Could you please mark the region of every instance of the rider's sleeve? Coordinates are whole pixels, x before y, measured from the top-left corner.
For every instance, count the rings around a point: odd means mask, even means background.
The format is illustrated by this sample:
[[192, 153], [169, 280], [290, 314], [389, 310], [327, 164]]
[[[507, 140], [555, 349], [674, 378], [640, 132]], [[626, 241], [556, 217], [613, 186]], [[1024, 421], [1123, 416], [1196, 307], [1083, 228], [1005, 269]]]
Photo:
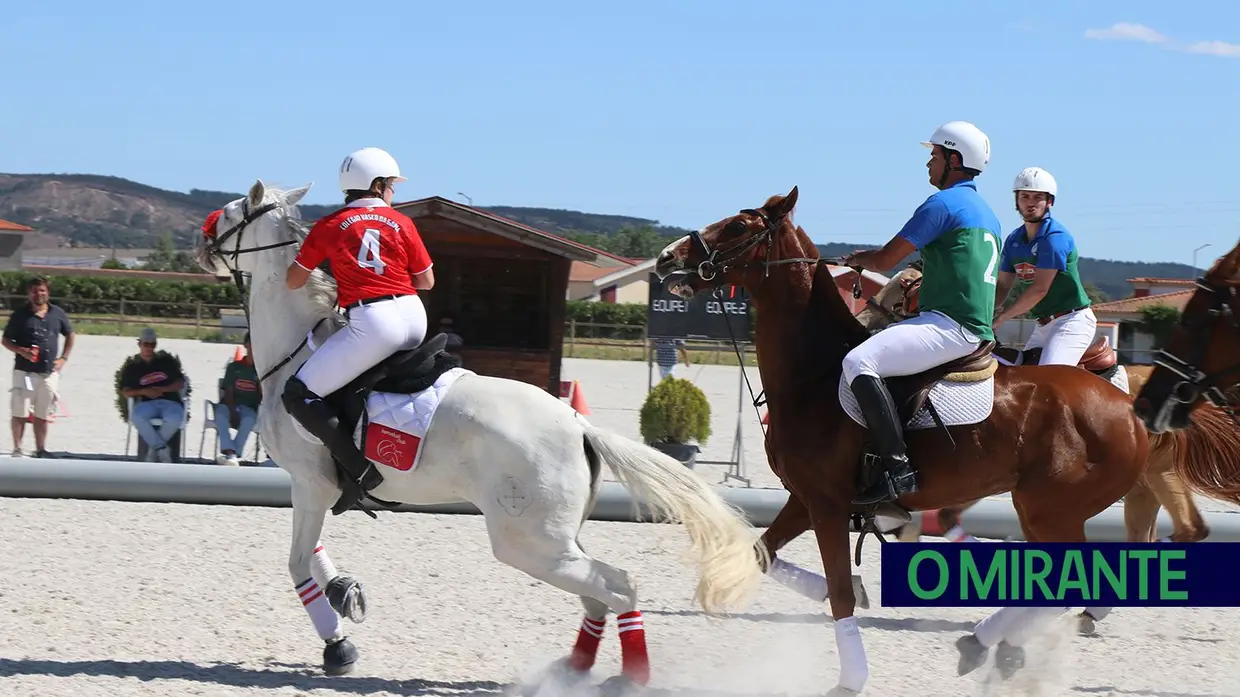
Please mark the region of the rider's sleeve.
[[1039, 241], [1036, 257], [1036, 268], [1053, 269], [1059, 271], [1066, 271], [1068, 257], [1072, 250], [1073, 246], [1071, 238], [1064, 234], [1051, 234]]
[[915, 248], [921, 249], [941, 235], [948, 228], [950, 216], [945, 205], [937, 196], [931, 196], [916, 209], [912, 216], [900, 231], [897, 236], [913, 244]]
[[408, 242], [409, 270], [412, 275], [418, 275], [427, 271], [434, 265], [420, 235], [415, 227], [411, 226], [407, 231]]
[[325, 261], [327, 255], [325, 247], [323, 243], [326, 233], [321, 224], [316, 223], [303, 242], [295, 259], [295, 263], [308, 271], [312, 271]]

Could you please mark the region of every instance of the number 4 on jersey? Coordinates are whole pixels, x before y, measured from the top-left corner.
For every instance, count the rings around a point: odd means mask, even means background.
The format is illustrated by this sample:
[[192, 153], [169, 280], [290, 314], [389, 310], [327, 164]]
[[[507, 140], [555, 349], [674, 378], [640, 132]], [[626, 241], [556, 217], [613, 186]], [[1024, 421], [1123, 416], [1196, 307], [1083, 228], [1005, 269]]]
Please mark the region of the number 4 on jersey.
[[373, 269], [377, 275], [384, 275], [385, 265], [380, 256], [380, 232], [376, 229], [365, 229], [357, 255], [357, 262], [360, 267]]

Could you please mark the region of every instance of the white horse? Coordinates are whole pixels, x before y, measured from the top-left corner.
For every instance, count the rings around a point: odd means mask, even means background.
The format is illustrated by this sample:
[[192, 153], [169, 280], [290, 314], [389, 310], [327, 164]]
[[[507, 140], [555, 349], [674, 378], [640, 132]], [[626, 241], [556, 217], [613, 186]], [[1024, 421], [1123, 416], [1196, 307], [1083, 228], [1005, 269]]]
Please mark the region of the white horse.
[[[650, 447], [596, 427], [556, 397], [531, 384], [457, 370], [459, 376], [443, 396], [419, 448], [416, 466], [403, 472], [377, 461], [385, 481], [369, 493], [388, 501], [421, 504], [469, 501], [483, 513], [495, 559], [581, 598], [586, 612], [572, 653], [553, 666], [569, 678], [583, 678], [593, 664], [608, 611], [616, 613], [622, 648], [622, 674], [608, 680], [621, 686], [644, 685], [649, 676], [644, 630], [635, 590], [627, 572], [588, 556], [576, 538], [597, 497], [602, 463], [657, 516], [685, 524], [700, 576], [696, 599], [708, 614], [746, 604], [768, 563], [749, 523], [701, 478], [674, 459]], [[325, 337], [344, 326], [344, 317], [335, 308], [335, 281], [317, 269], [303, 290], [291, 291], [284, 284], [285, 271], [308, 232], [295, 207], [311, 185], [285, 191], [256, 182], [245, 197], [228, 203], [214, 228], [206, 232], [196, 249], [198, 263], [215, 275], [250, 273], [248, 308], [255, 364], [267, 396], [260, 406], [259, 423], [267, 450], [292, 481], [293, 527], [288, 566], [293, 585], [324, 643], [323, 668], [330, 675], [350, 672], [358, 652], [341, 628], [342, 615], [360, 623], [365, 617], [365, 596], [359, 581], [336, 570], [319, 539], [327, 512], [341, 494], [335, 463], [325, 446], [302, 435], [279, 398], [285, 383]]]

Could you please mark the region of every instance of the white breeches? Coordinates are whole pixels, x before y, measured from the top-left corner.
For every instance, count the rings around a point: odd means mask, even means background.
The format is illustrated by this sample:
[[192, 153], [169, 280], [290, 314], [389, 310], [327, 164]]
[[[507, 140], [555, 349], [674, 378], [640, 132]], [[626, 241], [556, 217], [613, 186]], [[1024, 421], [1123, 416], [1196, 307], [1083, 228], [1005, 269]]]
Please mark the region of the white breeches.
[[911, 375], [968, 355], [978, 348], [980, 339], [947, 316], [936, 311], [926, 311], [912, 318], [890, 325], [868, 339], [848, 353], [843, 361], [843, 372], [849, 385], [860, 375], [883, 377]]
[[1076, 366], [1095, 338], [1097, 321], [1091, 307], [1060, 317], [1045, 325], [1040, 325], [1035, 328], [1025, 345], [1025, 349], [1039, 347], [1043, 348], [1039, 365], [1051, 364]]
[[397, 351], [415, 348], [421, 344], [426, 335], [428, 322], [424, 306], [419, 295], [409, 295], [368, 305], [358, 306], [348, 311], [348, 323], [325, 341], [302, 366], [297, 374], [309, 390], [321, 397], [326, 397]]

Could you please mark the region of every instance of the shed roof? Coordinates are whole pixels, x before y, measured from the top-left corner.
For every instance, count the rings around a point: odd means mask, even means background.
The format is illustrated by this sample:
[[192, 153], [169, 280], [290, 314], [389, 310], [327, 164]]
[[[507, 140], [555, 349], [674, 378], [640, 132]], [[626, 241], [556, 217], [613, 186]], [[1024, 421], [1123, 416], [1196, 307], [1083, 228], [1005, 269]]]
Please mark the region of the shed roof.
[[440, 196], [433, 196], [412, 201], [394, 204], [393, 208], [412, 218], [435, 216], [450, 220], [516, 241], [571, 260], [591, 263], [597, 266], [610, 267], [628, 266], [629, 262], [625, 259], [609, 253], [532, 227]]

